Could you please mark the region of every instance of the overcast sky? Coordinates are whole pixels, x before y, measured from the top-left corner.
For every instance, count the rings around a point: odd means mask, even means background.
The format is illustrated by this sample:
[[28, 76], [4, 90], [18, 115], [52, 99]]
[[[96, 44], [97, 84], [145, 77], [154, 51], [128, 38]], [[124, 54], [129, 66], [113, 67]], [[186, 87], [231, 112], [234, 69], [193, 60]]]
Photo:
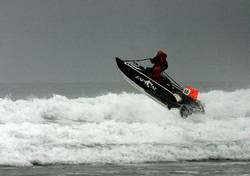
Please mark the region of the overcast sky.
[[116, 68], [114, 57], [119, 56], [123, 58], [138, 58], [153, 57], [159, 47], [168, 52], [169, 72], [181, 81], [191, 80], [196, 81], [250, 81], [250, 0], [244, 0], [0, 0], [0, 82], [87, 82], [91, 81], [98, 82], [119, 82], [124, 80]]

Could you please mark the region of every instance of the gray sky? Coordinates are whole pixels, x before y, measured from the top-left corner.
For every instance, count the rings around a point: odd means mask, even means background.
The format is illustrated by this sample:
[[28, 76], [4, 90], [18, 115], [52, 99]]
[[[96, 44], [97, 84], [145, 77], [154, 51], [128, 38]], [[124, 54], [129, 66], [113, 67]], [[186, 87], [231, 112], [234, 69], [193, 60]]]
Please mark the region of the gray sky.
[[168, 52], [169, 72], [181, 81], [231, 81], [250, 81], [250, 0], [244, 0], [124, 0], [0, 0], [0, 82], [70, 82], [109, 81], [116, 82], [124, 81], [116, 67], [114, 57], [119, 56], [123, 58], [137, 58], [152, 57], [159, 47]]

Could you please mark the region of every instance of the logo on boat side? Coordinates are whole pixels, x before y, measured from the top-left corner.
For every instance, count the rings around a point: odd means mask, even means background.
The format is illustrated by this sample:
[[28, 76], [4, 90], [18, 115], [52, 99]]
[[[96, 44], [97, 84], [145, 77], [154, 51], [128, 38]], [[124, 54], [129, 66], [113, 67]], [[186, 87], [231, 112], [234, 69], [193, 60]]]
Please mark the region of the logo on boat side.
[[147, 87], [152, 89], [155, 90], [157, 89], [150, 80], [146, 80], [140, 77], [141, 76], [136, 76], [135, 78], [141, 82], [145, 82], [144, 83]]

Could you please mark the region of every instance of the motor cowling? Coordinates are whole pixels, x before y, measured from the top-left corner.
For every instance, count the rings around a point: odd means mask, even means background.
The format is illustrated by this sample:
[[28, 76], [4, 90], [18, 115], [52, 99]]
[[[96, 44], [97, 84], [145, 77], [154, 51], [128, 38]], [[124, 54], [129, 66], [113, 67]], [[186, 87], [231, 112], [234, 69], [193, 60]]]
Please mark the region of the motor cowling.
[[194, 100], [198, 100], [197, 99], [199, 93], [199, 90], [196, 88], [190, 86], [186, 86], [183, 91], [184, 94]]

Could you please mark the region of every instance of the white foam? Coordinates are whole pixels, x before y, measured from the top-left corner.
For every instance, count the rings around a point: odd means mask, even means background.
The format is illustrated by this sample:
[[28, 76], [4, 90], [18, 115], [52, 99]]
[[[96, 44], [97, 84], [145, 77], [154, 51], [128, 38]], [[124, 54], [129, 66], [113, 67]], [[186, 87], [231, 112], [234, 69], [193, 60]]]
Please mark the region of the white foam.
[[5, 98], [0, 100], [0, 165], [30, 165], [33, 163], [48, 164], [61, 163], [88, 163], [101, 162], [108, 163], [158, 161], [193, 160], [208, 159], [250, 159], [250, 89], [245, 89], [232, 92], [216, 91], [201, 94], [201, 99], [206, 105], [206, 115], [192, 115], [187, 120], [180, 118], [178, 110], [172, 110], [170, 111], [141, 94], [124, 93], [120, 94], [108, 94], [93, 98], [85, 98], [69, 99], [63, 96], [56, 95], [48, 99], [13, 100]]

